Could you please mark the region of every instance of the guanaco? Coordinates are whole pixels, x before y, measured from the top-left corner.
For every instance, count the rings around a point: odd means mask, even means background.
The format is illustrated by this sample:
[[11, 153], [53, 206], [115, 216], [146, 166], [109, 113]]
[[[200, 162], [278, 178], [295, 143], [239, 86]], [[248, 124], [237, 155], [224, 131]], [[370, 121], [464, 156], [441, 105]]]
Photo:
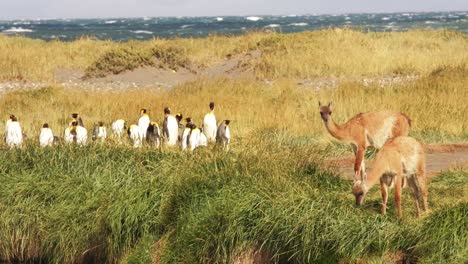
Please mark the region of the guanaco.
[[351, 143], [355, 154], [354, 173], [362, 176], [365, 172], [364, 154], [367, 147], [372, 146], [379, 149], [383, 146], [388, 139], [400, 136], [407, 136], [411, 125], [411, 121], [409, 117], [403, 113], [388, 111], [380, 111], [376, 112], [360, 113], [341, 125], [336, 124], [332, 118], [332, 114], [333, 106], [331, 102], [327, 105], [322, 105], [319, 101], [319, 109], [321, 117], [329, 133], [337, 139], [346, 142]]
[[360, 179], [355, 176], [352, 191], [356, 199], [356, 204], [361, 205], [366, 194], [378, 181], [380, 181], [382, 200], [383, 200], [381, 210], [382, 214], [386, 215], [386, 207], [388, 196], [388, 189], [395, 186], [395, 199], [399, 218], [402, 218], [401, 199], [401, 193], [407, 182], [410, 188], [414, 198], [418, 217], [420, 216], [420, 206], [419, 202], [422, 198], [424, 211], [428, 210], [427, 199], [427, 180], [425, 172], [425, 155], [422, 145], [413, 138], [404, 136], [394, 138], [389, 140], [378, 153], [375, 159], [374, 165], [368, 176], [364, 174]]

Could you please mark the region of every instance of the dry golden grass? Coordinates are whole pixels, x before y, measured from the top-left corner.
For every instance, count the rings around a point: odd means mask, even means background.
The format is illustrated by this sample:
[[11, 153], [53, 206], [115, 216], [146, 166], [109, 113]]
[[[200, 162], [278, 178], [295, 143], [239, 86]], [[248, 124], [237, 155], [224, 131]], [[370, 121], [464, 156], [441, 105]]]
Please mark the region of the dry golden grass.
[[140, 42], [136, 41], [117, 43], [106, 41], [96, 41], [85, 38], [71, 42], [33, 40], [25, 38], [0, 36], [0, 80], [21, 80], [54, 82], [55, 70], [62, 68], [75, 68], [84, 70], [98, 60], [106, 52], [131, 46], [145, 51], [157, 45], [176, 47], [184, 52], [193, 64], [200, 66], [208, 66], [219, 61], [229, 54], [235, 54], [260, 49], [264, 55], [252, 65], [258, 78], [305, 78], [330, 77], [359, 78], [363, 76], [373, 76], [411, 74], [426, 75], [442, 67], [451, 66], [467, 69], [468, 53], [467, 37], [464, 33], [440, 30], [436, 31], [421, 31], [364, 33], [351, 30], [331, 29], [296, 34], [254, 33], [233, 37], [217, 36], [195, 39], [190, 38], [165, 40], [161, 39]]
[[[385, 109], [390, 109], [408, 114], [413, 120], [412, 134], [426, 142], [460, 141], [467, 138], [466, 130], [468, 126], [466, 97], [468, 99], [467, 79], [465, 75], [456, 77], [433, 76], [414, 82], [390, 88], [370, 87], [366, 88], [356, 83], [345, 83], [334, 89], [311, 90], [303, 87], [290, 80], [279, 80], [272, 85], [253, 80], [203, 79], [182, 85], [167, 91], [144, 90], [120, 92], [94, 92], [83, 90], [66, 90], [59, 88], [50, 88], [34, 91], [12, 92], [0, 99], [0, 111], [6, 119], [11, 112], [17, 115], [26, 133], [36, 138], [43, 122], [48, 122], [56, 133], [62, 133], [69, 121], [70, 113], [77, 112], [82, 115], [86, 125], [90, 130], [94, 122], [103, 121], [109, 126], [112, 121], [123, 117], [130, 124], [137, 122], [139, 109], [148, 107], [152, 119], [160, 123], [163, 118], [163, 108], [168, 105], [172, 110], [193, 118], [200, 125], [203, 116], [208, 110], [208, 102], [213, 101], [217, 103], [216, 113], [218, 120], [227, 119], [233, 120], [232, 127], [234, 135], [241, 137], [249, 136], [255, 130], [273, 127], [283, 129], [292, 135], [309, 137], [319, 141], [328, 142], [331, 138], [326, 131], [318, 113], [318, 101], [326, 102], [333, 101], [335, 106], [334, 118], [338, 124], [344, 122], [359, 112], [373, 111]], [[5, 124], [0, 124], [2, 130]]]

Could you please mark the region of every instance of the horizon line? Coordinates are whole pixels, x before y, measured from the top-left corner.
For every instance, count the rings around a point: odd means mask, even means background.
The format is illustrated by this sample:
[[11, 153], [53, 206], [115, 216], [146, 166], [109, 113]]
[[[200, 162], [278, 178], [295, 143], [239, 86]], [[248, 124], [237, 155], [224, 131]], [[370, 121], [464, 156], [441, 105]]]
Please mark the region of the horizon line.
[[192, 16], [188, 15], [178, 16], [132, 16], [124, 17], [126, 16], [93, 17], [49, 17], [27, 18], [16, 18], [6, 19], [0, 17], [0, 21], [28, 20], [69, 20], [92, 19], [121, 19], [156, 18], [201, 18], [208, 17], [212, 18], [221, 17], [241, 17], [256, 16], [263, 17], [267, 16], [278, 17], [310, 16], [337, 15], [348, 15], [371, 14], [390, 14], [413, 13], [443, 13], [464, 12], [468, 12], [468, 10], [451, 10], [449, 11], [407, 11], [385, 12], [353, 12], [345, 13], [347, 12], [327, 13], [314, 13], [292, 14], [293, 13], [285, 14], [255, 14], [233, 15], [196, 15]]

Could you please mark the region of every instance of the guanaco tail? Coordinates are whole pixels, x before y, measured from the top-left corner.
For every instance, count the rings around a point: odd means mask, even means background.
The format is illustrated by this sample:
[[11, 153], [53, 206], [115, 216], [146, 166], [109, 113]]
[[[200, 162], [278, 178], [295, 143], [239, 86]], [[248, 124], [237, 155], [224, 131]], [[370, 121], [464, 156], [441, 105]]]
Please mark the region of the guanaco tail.
[[424, 211], [428, 210], [427, 199], [427, 180], [425, 172], [425, 156], [423, 148], [418, 141], [410, 137], [403, 136], [391, 139], [386, 143], [376, 156], [374, 164], [368, 176], [364, 174], [360, 179], [355, 176], [352, 191], [356, 199], [356, 204], [361, 205], [366, 194], [377, 182], [380, 182], [382, 199], [382, 214], [386, 215], [386, 206], [388, 198], [388, 189], [395, 186], [395, 199], [399, 218], [402, 218], [401, 199], [401, 195], [402, 189], [407, 181], [414, 198], [418, 218], [420, 215], [420, 201], [422, 198]]

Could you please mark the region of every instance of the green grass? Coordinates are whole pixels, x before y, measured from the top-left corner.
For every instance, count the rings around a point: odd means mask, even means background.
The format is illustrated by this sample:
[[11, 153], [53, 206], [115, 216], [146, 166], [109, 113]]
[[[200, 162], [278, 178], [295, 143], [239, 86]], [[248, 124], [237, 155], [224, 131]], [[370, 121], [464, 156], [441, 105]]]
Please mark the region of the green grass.
[[104, 54], [89, 66], [85, 70], [85, 78], [100, 77], [104, 77], [110, 74], [118, 74], [126, 71], [130, 71], [143, 66], [156, 67], [166, 69], [170, 69], [175, 71], [182, 67], [186, 68], [190, 66], [190, 61], [185, 53], [183, 49], [176, 47], [157, 45], [147, 48], [140, 47], [136, 45], [129, 45], [109, 51]]
[[[406, 189], [403, 200], [404, 218], [401, 222], [396, 219], [393, 201], [389, 201], [389, 215], [385, 217], [379, 214], [380, 194], [378, 188], [371, 190], [363, 208], [355, 208], [349, 182], [337, 178], [332, 171], [325, 171], [318, 166], [322, 150], [313, 145], [297, 144], [302, 141], [284, 133], [269, 137], [274, 131], [267, 131], [245, 141], [230, 153], [201, 150], [192, 154], [147, 149], [137, 150], [124, 147], [94, 146], [82, 147], [59, 146], [53, 149], [42, 149], [30, 145], [23, 150], [0, 151], [0, 225], [0, 259], [8, 261], [25, 261], [34, 259], [52, 263], [99, 262], [146, 263], [157, 254], [160, 263], [233, 262], [241, 254], [252, 249], [264, 252], [273, 259], [295, 263], [320, 263], [351, 262], [359, 260], [382, 259], [394, 252], [403, 252], [412, 258], [427, 263], [436, 263], [446, 259], [455, 264], [466, 259], [466, 220], [467, 198], [458, 192], [466, 189], [467, 170], [442, 174], [430, 186], [429, 202], [432, 212], [420, 220], [414, 218], [413, 200]], [[449, 195], [450, 189], [459, 190], [456, 195]], [[164, 246], [155, 247], [157, 241]]]
[[[334, 101], [334, 119], [341, 124], [359, 112], [390, 109], [408, 114], [413, 122], [411, 135], [424, 143], [441, 142], [463, 142], [468, 140], [468, 107], [466, 34], [447, 31], [425, 31], [366, 33], [349, 30], [333, 29], [289, 35], [253, 33], [237, 37], [212, 36], [200, 39], [155, 40], [140, 42], [117, 43], [84, 39], [68, 43], [0, 37], [0, 80], [54, 81], [54, 72], [61, 68], [76, 68], [87, 71], [89, 77], [119, 73], [145, 65], [169, 69], [206, 67], [221, 61], [229, 54], [235, 55], [255, 50], [261, 51], [261, 57], [247, 62], [255, 77], [245, 79], [203, 78], [164, 91], [146, 90], [115, 92], [92, 92], [85, 90], [68, 90], [55, 86], [29, 91], [14, 91], [0, 97], [0, 110], [5, 120], [10, 112], [16, 115], [28, 137], [27, 146], [19, 150], [8, 150], [0, 142], [0, 261], [15, 262], [74, 263], [243, 263], [257, 255], [264, 259], [284, 263], [390, 263], [403, 255], [422, 263], [467, 263], [467, 169], [446, 172], [435, 178], [429, 186], [429, 205], [432, 212], [417, 220], [411, 195], [405, 189], [403, 198], [404, 220], [397, 220], [393, 198], [389, 202], [388, 216], [380, 216], [380, 192], [377, 187], [370, 191], [363, 206], [355, 208], [350, 182], [336, 177], [335, 172], [323, 169], [323, 158], [351, 153], [349, 146], [330, 139], [318, 114], [318, 101]], [[93, 123], [103, 120], [107, 125], [121, 117], [131, 124], [136, 122], [140, 108], [149, 108], [152, 120], [161, 121], [163, 108], [167, 106], [200, 122], [210, 101], [215, 101], [217, 119], [232, 119], [233, 140], [231, 153], [201, 150], [191, 154], [171, 150], [135, 149], [110, 143], [85, 147], [59, 146], [52, 149], [38, 149], [36, 139], [43, 122], [48, 122], [57, 136], [61, 135], [69, 120], [70, 113], [79, 112], [89, 132]], [[384, 88], [374, 85], [365, 87], [358, 81], [365, 77], [399, 76], [408, 74], [418, 75], [421, 79]], [[342, 82], [336, 88], [316, 90], [297, 85], [297, 81], [306, 78], [339, 78]], [[265, 78], [275, 80], [272, 84], [264, 83]], [[366, 156], [373, 157], [375, 151], [369, 150]]]

